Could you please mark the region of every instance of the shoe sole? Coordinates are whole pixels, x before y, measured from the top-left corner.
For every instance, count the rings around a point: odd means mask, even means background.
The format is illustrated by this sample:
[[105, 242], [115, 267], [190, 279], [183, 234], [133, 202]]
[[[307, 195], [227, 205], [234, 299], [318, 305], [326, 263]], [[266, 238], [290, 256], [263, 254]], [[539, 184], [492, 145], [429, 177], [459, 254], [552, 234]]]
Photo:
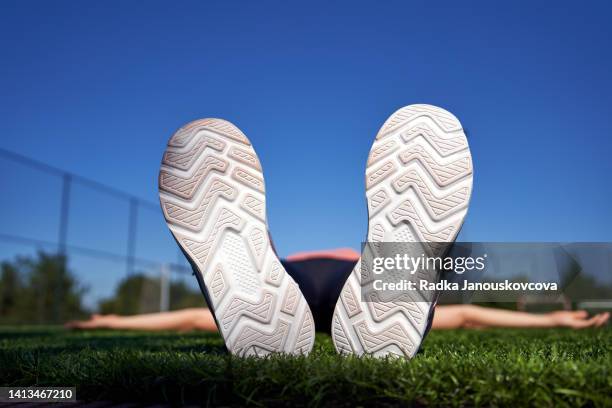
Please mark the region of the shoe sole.
[[239, 356], [264, 355], [275, 352], [294, 354], [308, 354], [312, 348], [314, 340], [314, 322], [309, 308], [298, 286], [286, 272], [274, 251], [267, 230], [264, 181], [259, 160], [247, 137], [235, 125], [220, 119], [202, 119], [188, 124], [176, 132], [171, 138], [164, 154], [159, 175], [159, 192], [161, 205], [166, 222], [176, 241], [194, 268], [194, 273], [230, 352]]
[[[383, 125], [376, 137], [369, 155], [366, 172], [366, 191], [369, 219], [367, 240], [371, 243], [382, 242], [417, 242], [437, 243], [454, 241], [465, 217], [472, 188], [472, 163], [467, 140], [460, 123], [454, 115], [440, 108], [428, 105], [410, 105], [395, 112]], [[345, 284], [336, 305], [332, 322], [332, 339], [338, 352], [380, 357], [396, 355], [410, 358], [416, 354], [427, 330], [429, 316], [432, 312], [432, 299], [419, 298], [415, 291], [409, 297], [393, 301], [381, 301], [375, 297], [368, 298], [368, 302], [362, 300], [362, 280], [360, 259]], [[431, 253], [440, 257], [443, 245], [426, 244], [432, 248]], [[428, 281], [438, 280], [437, 276], [428, 276]]]

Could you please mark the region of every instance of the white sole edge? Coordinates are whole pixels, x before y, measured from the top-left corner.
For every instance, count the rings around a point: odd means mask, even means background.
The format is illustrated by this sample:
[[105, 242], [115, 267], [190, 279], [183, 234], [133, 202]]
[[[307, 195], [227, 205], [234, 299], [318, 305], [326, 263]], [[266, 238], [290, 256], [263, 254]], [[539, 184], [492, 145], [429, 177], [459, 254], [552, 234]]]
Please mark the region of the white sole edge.
[[[396, 111], [381, 127], [370, 151], [366, 172], [366, 190], [369, 218], [367, 242], [432, 242], [435, 254], [435, 243], [454, 242], [466, 215], [472, 188], [472, 163], [468, 143], [460, 123], [454, 115], [438, 107], [420, 104], [407, 106]], [[332, 322], [332, 340], [338, 352], [379, 357], [396, 356], [411, 358], [417, 353], [426, 331], [432, 303], [428, 301], [362, 301], [361, 259], [347, 280], [336, 305]]]
[[264, 181], [259, 160], [247, 137], [234, 125], [222, 119], [202, 119], [187, 124], [172, 136], [163, 157], [159, 178], [160, 203], [168, 226], [175, 239], [194, 267], [196, 275], [229, 351], [240, 356], [264, 356], [271, 353], [308, 354], [313, 348], [315, 328], [311, 312], [298, 286], [286, 272], [273, 250], [267, 231]]

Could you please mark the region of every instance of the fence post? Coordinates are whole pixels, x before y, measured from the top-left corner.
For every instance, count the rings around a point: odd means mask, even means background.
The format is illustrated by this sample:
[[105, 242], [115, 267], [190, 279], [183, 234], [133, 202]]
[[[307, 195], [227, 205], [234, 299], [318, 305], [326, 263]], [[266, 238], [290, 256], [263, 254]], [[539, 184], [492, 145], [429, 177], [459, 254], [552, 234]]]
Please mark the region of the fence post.
[[165, 263], [161, 265], [160, 276], [160, 312], [165, 312], [169, 310], [170, 296], [170, 287], [169, 280], [170, 276], [170, 271], [167, 264]]
[[137, 228], [138, 206], [139, 204], [137, 199], [132, 197], [130, 199], [129, 210], [128, 233], [126, 267], [127, 276], [133, 275], [135, 253], [136, 237]]
[[60, 207], [60, 219], [58, 239], [59, 251], [62, 255], [65, 255], [67, 243], [68, 225], [69, 219], [70, 201], [70, 197], [72, 180], [72, 176], [68, 173], [64, 173], [63, 177], [62, 186], [62, 193]]
[[57, 323], [62, 321], [62, 311], [60, 306], [63, 295], [63, 290], [61, 277], [67, 268], [67, 242], [69, 218], [71, 193], [72, 177], [70, 173], [64, 173], [62, 179], [62, 192], [60, 206], [59, 233], [58, 234], [58, 250], [60, 257], [61, 264], [60, 266], [64, 271], [60, 270], [56, 279], [55, 285], [54, 296], [53, 309], [54, 321]]

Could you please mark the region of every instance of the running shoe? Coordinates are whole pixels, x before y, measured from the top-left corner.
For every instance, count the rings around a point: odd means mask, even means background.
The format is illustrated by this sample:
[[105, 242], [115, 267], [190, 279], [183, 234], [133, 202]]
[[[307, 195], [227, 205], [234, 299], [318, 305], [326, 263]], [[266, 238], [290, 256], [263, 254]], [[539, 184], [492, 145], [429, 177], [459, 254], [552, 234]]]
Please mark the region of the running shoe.
[[314, 324], [310, 309], [298, 286], [286, 272], [276, 254], [270, 241], [266, 223], [265, 189], [261, 166], [253, 147], [242, 131], [229, 122], [219, 119], [203, 119], [192, 122], [181, 128], [171, 137], [163, 157], [159, 177], [160, 202], [166, 222], [176, 241], [189, 261], [228, 350], [239, 356], [263, 356], [270, 353], [307, 354], [312, 348], [314, 340]]
[[[381, 357], [392, 355], [412, 357], [416, 354], [431, 323], [436, 294], [423, 295], [416, 290], [382, 298], [382, 291], [366, 291], [365, 287], [372, 284], [371, 266], [363, 267], [366, 251], [374, 251], [383, 247], [388, 248], [396, 243], [418, 243], [406, 247], [413, 249], [409, 256], [418, 257], [422, 252], [428, 256], [442, 256], [456, 237], [466, 215], [472, 188], [472, 161], [467, 141], [461, 124], [453, 114], [436, 106], [418, 104], [398, 109], [383, 125], [377, 135], [370, 152], [366, 169], [366, 191], [369, 219], [367, 241], [361, 258], [345, 283], [335, 307], [331, 330], [334, 344], [338, 352]], [[435, 271], [425, 276], [430, 282], [439, 281], [439, 271]]]

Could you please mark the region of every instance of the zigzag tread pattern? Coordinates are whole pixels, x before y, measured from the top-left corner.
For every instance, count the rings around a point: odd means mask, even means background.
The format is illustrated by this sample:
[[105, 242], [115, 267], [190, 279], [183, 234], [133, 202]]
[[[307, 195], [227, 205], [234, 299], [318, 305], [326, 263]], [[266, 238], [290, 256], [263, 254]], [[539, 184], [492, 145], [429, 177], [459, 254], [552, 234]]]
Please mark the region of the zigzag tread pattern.
[[183, 170], [189, 169], [193, 164], [199, 155], [208, 147], [221, 152], [225, 149], [226, 143], [213, 137], [201, 137], [189, 150], [182, 152], [181, 151], [167, 150], [164, 155], [162, 163], [168, 166]]
[[256, 155], [252, 153], [242, 149], [236, 147], [232, 147], [229, 152], [228, 156], [238, 161], [251, 167], [256, 170], [261, 171], [261, 166], [258, 159]]
[[171, 222], [184, 227], [190, 230], [196, 231], [200, 231], [204, 222], [209, 214], [209, 209], [213, 207], [214, 202], [220, 197], [222, 197], [229, 201], [233, 200], [237, 195], [236, 189], [219, 179], [214, 179], [206, 191], [202, 192], [200, 201], [196, 203], [196, 208], [192, 209], [165, 199], [161, 197], [162, 207], [167, 219]]
[[361, 313], [361, 308], [359, 303], [350, 285], [345, 285], [345, 286], [341, 293], [341, 299], [349, 319], [358, 314]]
[[274, 261], [268, 271], [266, 278], [266, 282], [274, 286], [279, 287], [281, 284], [284, 273], [284, 269], [278, 261]]
[[264, 191], [264, 186], [263, 179], [254, 174], [251, 173], [242, 168], [236, 167], [233, 172], [232, 175], [233, 178], [246, 186], [263, 193]]
[[268, 352], [277, 352], [282, 350], [282, 346], [288, 335], [290, 325], [287, 321], [280, 320], [277, 325], [270, 334], [251, 326], [246, 326], [238, 336], [234, 348], [239, 356], [259, 356]]
[[400, 135], [405, 144], [409, 142], [414, 138], [421, 136], [431, 144], [438, 152], [442, 156], [446, 156], [461, 151], [467, 147], [467, 143], [465, 137], [462, 133], [455, 135], [444, 137], [437, 133], [427, 124], [419, 124], [407, 130]]
[[234, 213], [226, 208], [222, 208], [217, 220], [213, 225], [211, 233], [208, 236], [205, 241], [201, 242], [185, 237], [180, 237], [179, 241], [182, 243], [184, 248], [191, 254], [193, 258], [197, 259], [200, 265], [202, 266], [206, 265], [210, 251], [213, 247], [220, 237], [222, 231], [227, 228], [233, 228], [239, 231], [243, 220]]
[[[249, 141], [240, 130], [230, 123], [219, 119], [204, 119], [187, 124], [173, 135], [163, 156], [159, 178], [160, 202], [167, 222], [177, 242], [196, 267], [195, 274], [202, 279], [221, 332], [231, 352], [240, 355], [265, 355], [272, 352], [307, 353], [311, 350], [314, 339], [314, 322], [309, 308], [298, 287], [286, 273], [282, 265], [272, 250], [266, 228], [265, 212], [264, 183], [259, 160]], [[284, 313], [281, 320], [274, 313], [282, 308]]]
[[201, 183], [202, 180], [208, 176], [211, 172], [216, 171], [224, 174], [228, 167], [228, 162], [213, 156], [208, 156], [192, 176], [186, 177], [182, 177], [168, 172], [164, 170], [160, 171], [160, 176], [159, 185], [161, 189], [187, 200], [191, 200], [197, 188]]
[[468, 176], [472, 173], [471, 162], [469, 156], [463, 156], [448, 164], [442, 164], [431, 155], [421, 146], [415, 144], [410, 147], [399, 154], [399, 157], [404, 166], [414, 161], [420, 163], [427, 172], [429, 173], [439, 186], [444, 187], [456, 181]]
[[397, 170], [397, 166], [393, 162], [389, 161], [384, 164], [370, 173], [366, 177], [366, 188], [369, 189], [382, 181], [393, 173]]
[[186, 125], [177, 131], [172, 137], [168, 143], [169, 146], [180, 147], [187, 145], [197, 133], [203, 130], [208, 130], [228, 138], [246, 145], [250, 145], [250, 142], [246, 136], [236, 126], [229, 122], [221, 119], [213, 118], [207, 118], [194, 121]]
[[297, 338], [296, 343], [294, 347], [295, 350], [301, 353], [305, 353], [309, 351], [314, 341], [314, 336], [313, 336], [315, 328], [312, 316], [310, 311], [306, 310]]
[[265, 293], [259, 303], [255, 303], [235, 296], [228, 307], [224, 312], [222, 320], [221, 319], [224, 330], [230, 330], [233, 325], [234, 321], [243, 316], [247, 316], [251, 319], [264, 323], [270, 322], [271, 314], [273, 307], [273, 302], [274, 296], [270, 293]]
[[370, 238], [372, 242], [382, 242], [384, 239], [385, 230], [382, 224], [378, 223], [372, 227], [372, 228], [370, 232]]
[[250, 194], [247, 194], [241, 203], [241, 207], [249, 213], [253, 215], [262, 221], [265, 221], [265, 211], [264, 202], [258, 198]]
[[383, 158], [392, 153], [399, 148], [399, 143], [395, 140], [388, 140], [376, 147], [373, 147], [369, 155], [367, 163], [368, 167], [374, 164]]
[[338, 352], [343, 354], [346, 353], [354, 352], [354, 349], [349, 340], [342, 324], [338, 315], [339, 314], [335, 314], [333, 318], [332, 330], [333, 340], [335, 347]]
[[427, 228], [417, 213], [411, 201], [407, 200], [389, 213], [388, 217], [393, 225], [397, 225], [402, 222], [407, 221], [416, 226], [421, 233], [424, 242], [447, 242], [450, 238], [452, 233], [455, 231], [456, 227], [452, 226], [448, 226], [438, 231], [432, 231]]
[[[460, 123], [452, 114], [442, 109], [428, 105], [413, 105], [397, 110], [381, 127], [368, 158], [366, 174], [366, 186], [369, 218], [368, 239], [370, 243], [363, 249], [374, 254], [382, 250], [385, 242], [426, 242], [424, 249], [436, 254], [453, 241], [461, 226], [472, 190], [472, 164], [468, 145]], [[332, 325], [334, 343], [338, 350], [350, 350], [357, 353], [372, 353], [378, 356], [399, 352], [410, 358], [417, 351], [425, 331], [432, 299], [416, 294], [412, 297], [384, 300], [370, 298], [367, 304], [360, 297], [355, 300], [362, 313], [357, 314], [347, 291], [351, 286], [371, 290], [372, 272], [370, 267], [360, 259], [345, 285], [337, 303]], [[438, 279], [435, 273], [424, 276], [430, 280]]]
[[376, 138], [381, 139], [409, 122], [414, 120], [419, 117], [427, 117], [434, 121], [440, 128], [446, 132], [461, 130], [461, 125], [457, 119], [450, 113], [440, 108], [429, 105], [411, 105], [402, 108], [395, 112], [382, 126]]
[[392, 315], [396, 313], [402, 313], [408, 317], [416, 328], [420, 326], [424, 323], [424, 315], [415, 302], [402, 301], [386, 302], [380, 301], [376, 293], [369, 294], [370, 300], [368, 303], [372, 316], [375, 321], [380, 322]]
[[251, 230], [249, 235], [250, 241], [253, 249], [257, 258], [261, 257], [265, 248], [265, 234], [260, 228], [256, 227]]
[[215, 304], [215, 306], [220, 302], [227, 290], [227, 288], [224, 276], [224, 272], [221, 264], [218, 264], [215, 269], [213, 276], [210, 283], [211, 290]]
[[411, 187], [420, 195], [421, 201], [435, 219], [441, 219], [456, 210], [467, 206], [467, 199], [470, 191], [469, 187], [462, 187], [445, 195], [439, 195], [438, 191], [433, 190], [426, 184], [415, 170], [410, 170], [392, 182], [392, 186], [397, 193], [402, 193]]
[[266, 250], [267, 250], [267, 237], [263, 230], [259, 227], [255, 227], [250, 230], [248, 237], [249, 244], [253, 255], [255, 259], [258, 271], [262, 269]]
[[369, 354], [373, 354], [377, 352], [382, 351], [392, 345], [396, 346], [402, 351], [405, 356], [411, 356], [414, 352], [414, 346], [410, 340], [407, 332], [403, 329], [399, 323], [395, 323], [379, 332], [371, 331], [366, 323], [362, 321], [356, 324], [354, 327], [360, 339], [365, 352]]
[[291, 315], [295, 315], [297, 308], [299, 300], [299, 289], [296, 283], [292, 281], [290, 282], [286, 291], [285, 296], [281, 309], [283, 312]]
[[387, 205], [390, 201], [390, 197], [384, 188], [382, 188], [369, 197], [368, 201], [369, 209], [369, 213], [373, 215], [374, 214], [379, 211]]

